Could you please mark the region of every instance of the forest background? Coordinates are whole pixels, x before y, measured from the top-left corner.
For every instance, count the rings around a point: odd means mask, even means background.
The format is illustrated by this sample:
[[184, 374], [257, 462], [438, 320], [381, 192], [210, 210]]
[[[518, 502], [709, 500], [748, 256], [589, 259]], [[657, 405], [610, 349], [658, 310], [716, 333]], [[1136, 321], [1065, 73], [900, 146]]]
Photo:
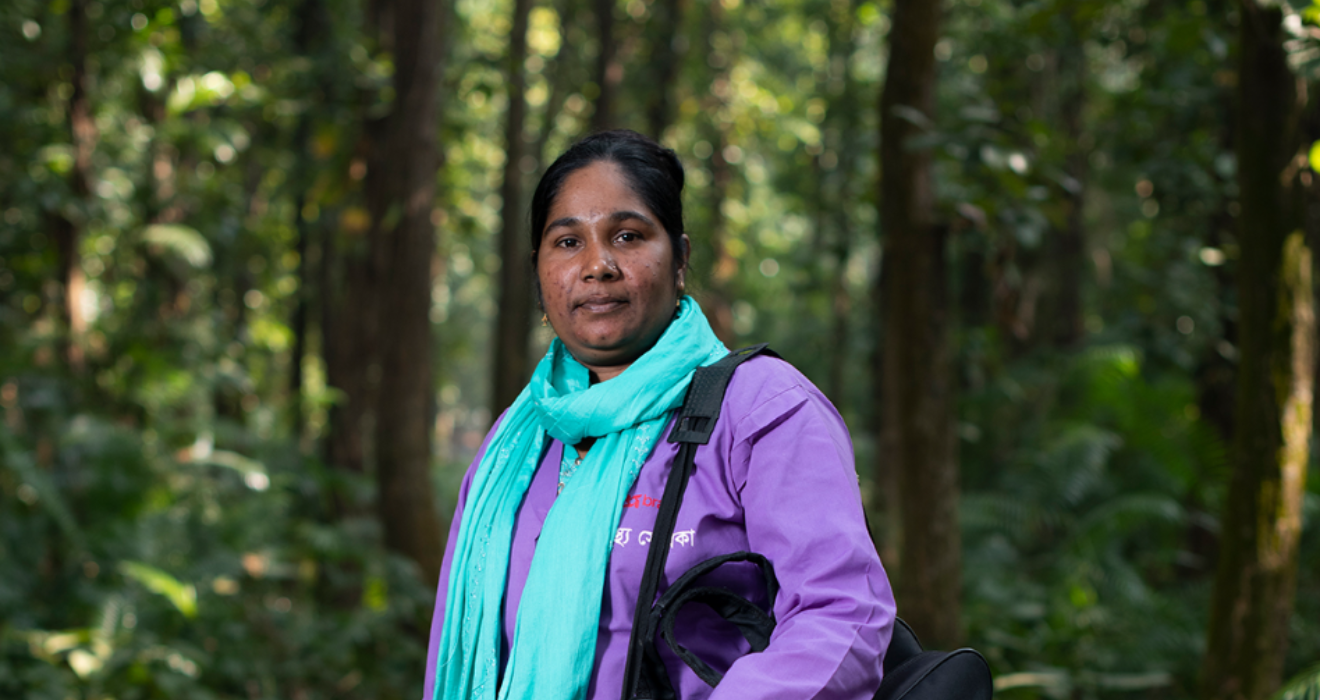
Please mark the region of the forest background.
[[731, 348], [765, 340], [823, 388], [849, 423], [876, 542], [897, 585], [901, 612], [933, 646], [972, 645], [987, 654], [1003, 698], [1248, 698], [1320, 696], [1320, 483], [1311, 457], [1316, 338], [1311, 248], [1320, 229], [1317, 79], [1320, 8], [1302, 2], [1203, 0], [716, 0], [7, 0], [0, 5], [0, 690], [4, 698], [410, 698], [419, 695], [435, 579], [458, 483], [493, 416], [513, 398], [550, 335], [536, 323], [525, 246], [528, 190], [548, 161], [575, 139], [603, 127], [633, 127], [675, 148], [688, 170], [687, 219], [694, 243], [692, 289]]

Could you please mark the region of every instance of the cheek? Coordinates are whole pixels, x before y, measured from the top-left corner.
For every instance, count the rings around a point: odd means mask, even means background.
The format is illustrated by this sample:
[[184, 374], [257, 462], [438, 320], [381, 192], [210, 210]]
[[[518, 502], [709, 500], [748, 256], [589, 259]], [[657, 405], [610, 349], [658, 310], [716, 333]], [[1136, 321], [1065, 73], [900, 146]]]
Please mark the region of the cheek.
[[671, 304], [670, 297], [675, 289], [675, 285], [669, 270], [662, 265], [652, 263], [646, 271], [648, 277], [647, 286], [649, 290], [648, 295], [653, 299], [656, 306], [661, 307]]
[[542, 296], [547, 310], [562, 311], [564, 306], [572, 295], [573, 283], [573, 275], [559, 274], [553, 269], [539, 275], [542, 291]]

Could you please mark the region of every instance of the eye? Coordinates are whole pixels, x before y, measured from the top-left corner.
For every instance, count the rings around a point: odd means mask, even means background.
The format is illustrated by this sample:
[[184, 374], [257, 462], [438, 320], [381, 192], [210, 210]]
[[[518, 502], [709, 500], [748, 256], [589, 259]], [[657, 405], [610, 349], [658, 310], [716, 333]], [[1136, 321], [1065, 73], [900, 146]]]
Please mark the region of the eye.
[[632, 242], [641, 240], [642, 236], [638, 233], [634, 231], [621, 231], [616, 237], [617, 240], [621, 242]]
[[570, 236], [566, 236], [554, 242], [554, 247], [571, 248], [577, 247], [580, 243], [575, 237]]

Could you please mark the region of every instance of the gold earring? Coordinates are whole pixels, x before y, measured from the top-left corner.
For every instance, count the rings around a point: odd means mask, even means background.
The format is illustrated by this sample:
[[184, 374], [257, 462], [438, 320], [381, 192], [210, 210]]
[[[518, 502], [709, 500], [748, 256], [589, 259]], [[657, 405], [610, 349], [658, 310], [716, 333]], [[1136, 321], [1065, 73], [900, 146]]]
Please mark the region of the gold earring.
[[541, 321], [541, 326], [544, 326], [543, 327], [548, 325], [548, 321], [547, 314], [543, 314]]

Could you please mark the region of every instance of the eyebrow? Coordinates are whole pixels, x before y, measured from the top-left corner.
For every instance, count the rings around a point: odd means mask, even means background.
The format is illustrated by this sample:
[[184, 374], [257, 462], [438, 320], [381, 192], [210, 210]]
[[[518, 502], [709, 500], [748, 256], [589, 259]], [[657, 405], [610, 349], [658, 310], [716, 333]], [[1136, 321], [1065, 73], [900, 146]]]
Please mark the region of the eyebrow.
[[[651, 218], [639, 212], [631, 210], [622, 210], [612, 213], [609, 217], [610, 221], [616, 223], [629, 220], [638, 220], [647, 225], [653, 227], [657, 225]], [[562, 217], [549, 223], [545, 228], [546, 233], [558, 227], [569, 227], [581, 223], [581, 219], [577, 217]]]

